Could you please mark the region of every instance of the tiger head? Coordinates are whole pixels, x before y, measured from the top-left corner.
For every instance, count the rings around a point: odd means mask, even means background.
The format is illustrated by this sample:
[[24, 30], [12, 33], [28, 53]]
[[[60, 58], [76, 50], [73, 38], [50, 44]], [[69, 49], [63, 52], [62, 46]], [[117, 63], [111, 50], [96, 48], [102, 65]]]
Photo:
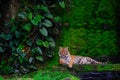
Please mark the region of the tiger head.
[[67, 58], [70, 54], [69, 53], [68, 47], [59, 47], [59, 56], [63, 58]]

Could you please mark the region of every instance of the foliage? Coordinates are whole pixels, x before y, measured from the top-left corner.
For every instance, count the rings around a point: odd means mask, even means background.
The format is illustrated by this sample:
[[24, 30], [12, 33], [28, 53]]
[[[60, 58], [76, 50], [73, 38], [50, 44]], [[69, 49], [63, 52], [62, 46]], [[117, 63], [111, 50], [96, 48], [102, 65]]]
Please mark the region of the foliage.
[[[6, 22], [3, 29], [5, 29], [9, 28], [9, 31], [5, 30], [1, 32], [0, 33], [0, 56], [1, 54], [0, 61], [0, 73], [23, 73], [21, 74], [27, 73], [30, 71], [37, 69], [35, 65], [36, 65], [36, 61], [37, 62], [41, 63], [45, 58], [43, 57], [52, 57], [53, 55], [53, 50], [55, 46], [55, 40], [54, 36], [56, 36], [57, 35], [53, 33], [54, 26], [55, 27], [57, 26], [53, 24], [57, 24], [57, 22], [54, 22], [59, 20], [55, 18], [57, 17], [54, 17], [49, 8], [49, 6], [48, 2], [52, 3], [52, 4], [56, 3], [54, 1], [44, 0], [46, 1], [42, 0], [36, 1], [38, 0], [33, 1], [21, 0], [20, 3], [21, 5], [19, 9], [18, 13], [15, 18], [10, 19], [10, 21]], [[63, 1], [56, 0], [59, 4], [60, 2], [60, 6], [64, 8], [65, 6]], [[6, 58], [7, 56], [7, 60]]]
[[90, 1], [84, 0], [86, 1], [80, 0], [72, 0], [71, 7], [70, 11], [67, 11], [63, 16], [63, 24], [64, 24], [62, 28], [63, 33], [62, 34], [60, 42], [60, 46], [68, 46], [70, 51], [71, 51], [71, 54], [75, 54], [79, 55], [95, 57], [100, 56], [110, 56], [117, 55], [118, 47], [116, 43], [117, 43], [116, 29], [116, 25], [115, 12], [114, 13], [115, 8], [112, 4], [112, 1], [109, 2], [108, 0], [88, 0]]
[[4, 80], [3, 77], [0, 76], [0, 80]]
[[57, 71], [42, 71], [38, 72], [34, 77], [34, 80], [63, 80], [67, 78], [71, 79], [72, 80], [80, 80], [80, 79], [75, 77], [71, 75], [69, 74], [71, 73], [65, 72], [63, 74], [62, 70], [61, 72]]

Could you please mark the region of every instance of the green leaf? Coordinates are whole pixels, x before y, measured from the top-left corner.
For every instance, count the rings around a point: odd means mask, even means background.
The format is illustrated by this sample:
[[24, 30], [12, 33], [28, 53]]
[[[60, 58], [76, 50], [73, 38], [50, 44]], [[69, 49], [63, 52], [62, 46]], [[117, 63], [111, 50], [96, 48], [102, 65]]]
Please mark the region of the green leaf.
[[49, 45], [52, 47], [55, 47], [55, 42], [52, 37], [48, 36], [46, 39], [49, 41]]
[[26, 42], [28, 46], [32, 46], [32, 40], [31, 39]]
[[18, 27], [14, 26], [11, 28], [11, 32], [14, 32], [17, 28]]
[[31, 20], [32, 24], [35, 25], [39, 25], [37, 24], [42, 21], [40, 20], [44, 17], [40, 15], [38, 15], [34, 17], [35, 18]]
[[42, 43], [43, 41], [39, 39], [36, 41], [36, 43], [38, 46], [42, 46]]
[[54, 18], [55, 22], [59, 22], [60, 21], [60, 17], [56, 17]]
[[43, 11], [48, 12], [49, 10], [47, 7], [42, 5], [41, 8]]
[[15, 30], [15, 34], [16, 38], [19, 38], [21, 34], [20, 32], [16, 31]]
[[34, 58], [32, 57], [29, 58], [29, 63], [33, 63], [32, 62]]
[[46, 20], [41, 24], [44, 25], [46, 27], [52, 27], [53, 26], [51, 21], [50, 20]]
[[47, 13], [46, 12], [45, 17], [52, 19], [53, 17], [53, 15], [49, 13]]
[[37, 56], [36, 59], [40, 61], [44, 61], [43, 60], [42, 56]]
[[38, 21], [37, 21], [34, 19], [32, 19], [31, 22], [33, 25], [38, 25]]
[[10, 47], [12, 48], [14, 46], [15, 42], [14, 41], [10, 41], [9, 46]]
[[65, 4], [64, 1], [60, 1], [59, 4], [62, 8], [65, 8]]
[[52, 57], [53, 56], [52, 53], [54, 52], [48, 51], [47, 50], [47, 55], [48, 57]]
[[46, 41], [44, 43], [43, 41], [43, 46], [47, 48], [49, 48], [49, 43], [50, 42]]
[[28, 17], [31, 21], [32, 19], [32, 15], [31, 11], [28, 15]]
[[40, 47], [35, 48], [38, 50], [36, 51], [42, 55], [42, 51]]
[[21, 57], [24, 58], [25, 58], [26, 54], [27, 53], [23, 52], [21, 50], [18, 52]]
[[22, 44], [20, 44], [17, 49], [20, 50], [24, 48], [24, 45]]
[[31, 70], [37, 70], [37, 68], [35, 66], [31, 65], [30, 65], [27, 67]]
[[19, 62], [22, 64], [24, 60], [22, 59], [24, 58], [19, 57]]
[[12, 47], [12, 52], [16, 50], [16, 47]]
[[5, 40], [9, 40], [12, 39], [12, 35], [11, 34], [7, 34], [9, 35], [6, 35]]
[[23, 19], [27, 18], [26, 17], [26, 13], [22, 12], [23, 13], [19, 13], [18, 16]]
[[3, 48], [1, 46], [0, 48], [0, 52], [4, 52]]
[[5, 39], [6, 35], [6, 34], [2, 32], [0, 35], [1, 38]]
[[31, 24], [29, 23], [24, 25], [24, 30], [28, 31], [28, 33], [31, 29]]
[[45, 38], [49, 41], [53, 41], [53, 38], [50, 36], [49, 36]]
[[43, 28], [39, 29], [40, 33], [44, 36], [48, 36], [48, 32], [46, 28], [42, 27]]
[[35, 53], [39, 54], [38, 53], [42, 55], [42, 51], [40, 47], [37, 47], [32, 49], [32, 53], [37, 54]]
[[51, 42], [49, 42], [49, 44], [51, 47], [55, 47], [55, 42], [53, 41]]

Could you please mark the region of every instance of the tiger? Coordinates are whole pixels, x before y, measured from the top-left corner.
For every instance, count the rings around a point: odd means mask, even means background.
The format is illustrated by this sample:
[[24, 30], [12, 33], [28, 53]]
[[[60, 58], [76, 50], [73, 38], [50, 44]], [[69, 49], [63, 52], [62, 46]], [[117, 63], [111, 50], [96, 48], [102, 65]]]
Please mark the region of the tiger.
[[78, 64], [76, 65], [83, 64], [103, 64], [103, 62], [100, 62], [93, 59], [89, 57], [79, 56], [71, 55], [69, 49], [68, 51], [68, 47], [59, 47], [59, 52], [58, 52], [60, 59], [59, 57], [59, 62], [60, 64], [64, 64], [68, 65], [69, 68], [72, 68], [73, 66], [73, 64]]

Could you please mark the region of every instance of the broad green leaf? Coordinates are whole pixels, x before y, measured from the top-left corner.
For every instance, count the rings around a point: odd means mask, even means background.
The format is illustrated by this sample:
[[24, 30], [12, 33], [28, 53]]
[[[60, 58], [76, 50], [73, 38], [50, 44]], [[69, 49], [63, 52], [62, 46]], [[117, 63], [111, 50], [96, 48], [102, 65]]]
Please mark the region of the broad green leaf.
[[40, 47], [38, 47], [36, 48], [38, 53], [42, 55], [42, 51]]
[[45, 38], [49, 41], [49, 44], [51, 47], [55, 47], [55, 42], [52, 37], [49, 36]]
[[21, 49], [19, 52], [18, 52], [21, 57], [23, 58], [27, 55], [26, 54], [24, 51], [23, 53]]
[[31, 22], [33, 25], [38, 25], [38, 21], [37, 21], [34, 19], [32, 19]]
[[53, 55], [48, 54], [47, 56], [51, 58]]
[[11, 32], [14, 32], [17, 28], [17, 26], [13, 26], [11, 29]]
[[8, 40], [12, 39], [12, 35], [10, 34], [1, 33], [0, 36], [2, 38], [6, 40]]
[[10, 41], [9, 46], [9, 47], [13, 47], [15, 43], [14, 41]]
[[55, 47], [55, 42], [52, 37], [48, 36], [46, 39], [49, 41], [49, 45], [52, 47]]
[[49, 41], [53, 41], [53, 38], [51, 36], [47, 36], [46, 39]]
[[32, 54], [36, 54], [35, 48], [32, 48], [31, 52]]
[[43, 60], [42, 56], [37, 56], [36, 59], [40, 61], [44, 61]]
[[65, 4], [64, 1], [60, 1], [59, 4], [62, 8], [65, 8]]
[[31, 11], [28, 15], [28, 17], [31, 21], [32, 19], [32, 15]]
[[15, 34], [16, 38], [19, 38], [21, 34], [20, 32], [16, 31], [15, 30]]
[[45, 36], [48, 36], [48, 32], [46, 28], [42, 27], [43, 28], [39, 29], [40, 33]]
[[[16, 47], [12, 47], [12, 52], [15, 51], [16, 49]], [[12, 54], [13, 54], [14, 53], [12, 53]]]
[[42, 43], [43, 41], [39, 39], [36, 41], [36, 43], [38, 46], [42, 46]]
[[0, 35], [1, 38], [5, 39], [6, 35], [6, 34], [2, 32]]
[[53, 56], [52, 53], [54, 52], [50, 51], [47, 51], [47, 55], [48, 57], [52, 57]]
[[23, 19], [27, 18], [26, 17], [26, 13], [22, 12], [23, 13], [18, 13], [18, 16]]
[[38, 25], [39, 21], [40, 23], [42, 18], [43, 20], [43, 16], [39, 15], [38, 15], [34, 17], [31, 21], [33, 25]]
[[45, 17], [52, 19], [53, 17], [53, 15], [49, 13], [47, 13], [46, 12]]
[[39, 22], [40, 22], [43, 17], [44, 16], [38, 15], [34, 18]]
[[9, 40], [12, 39], [12, 35], [11, 34], [7, 34], [9, 35], [6, 35], [5, 40]]
[[37, 54], [41, 54], [42, 56], [42, 51], [40, 47], [37, 47], [32, 49], [32, 53]]
[[24, 60], [23, 59], [22, 57], [19, 57], [19, 62], [22, 64]]
[[42, 5], [41, 8], [43, 11], [48, 12], [49, 11], [47, 7]]
[[24, 46], [23, 44], [22, 44], [20, 44], [17, 49], [19, 50], [25, 47]]
[[29, 59], [29, 63], [32, 63], [33, 59], [33, 57], [30, 57]]
[[51, 21], [50, 20], [46, 20], [41, 24], [44, 25], [46, 27], [52, 27], [53, 25]]
[[44, 43], [43, 41], [43, 46], [47, 48], [49, 48], [49, 43], [50, 42], [46, 41]]
[[55, 42], [53, 41], [51, 42], [49, 42], [49, 44], [51, 47], [55, 47]]
[[32, 46], [32, 40], [31, 39], [26, 42], [28, 44], [26, 45]]
[[3, 48], [1, 46], [0, 48], [0, 52], [4, 52]]
[[32, 69], [33, 70], [37, 70], [37, 68], [35, 66], [31, 65], [30, 65], [27, 67], [31, 70]]
[[60, 21], [60, 17], [56, 17], [54, 18], [55, 22], [59, 22]]
[[29, 23], [24, 25], [24, 30], [28, 31], [28, 33], [31, 29], [31, 24]]
[[40, 5], [36, 5], [35, 8], [36, 9], [41, 9], [41, 6]]

